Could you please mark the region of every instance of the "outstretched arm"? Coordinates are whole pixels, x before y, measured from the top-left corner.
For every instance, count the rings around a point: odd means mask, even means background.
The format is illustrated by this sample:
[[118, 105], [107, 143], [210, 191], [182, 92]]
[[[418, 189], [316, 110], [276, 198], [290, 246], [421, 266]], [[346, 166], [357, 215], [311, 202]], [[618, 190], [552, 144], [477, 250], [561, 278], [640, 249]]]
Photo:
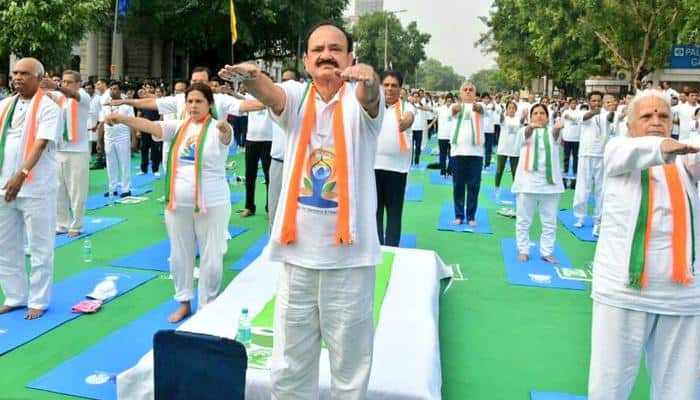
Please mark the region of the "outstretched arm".
[[275, 84], [269, 77], [259, 72], [258, 67], [253, 64], [247, 63], [242, 63], [235, 65], [227, 65], [219, 71], [219, 76], [223, 79], [230, 81], [239, 80], [244, 82], [249, 92], [265, 106], [270, 108], [274, 114], [279, 115], [283, 112], [286, 102], [286, 95], [283, 89]]
[[162, 138], [162, 131], [160, 125], [153, 121], [148, 120], [144, 118], [133, 117], [117, 113], [111, 113], [105, 117], [105, 123], [109, 125], [124, 124], [137, 131], [150, 134], [157, 138]]

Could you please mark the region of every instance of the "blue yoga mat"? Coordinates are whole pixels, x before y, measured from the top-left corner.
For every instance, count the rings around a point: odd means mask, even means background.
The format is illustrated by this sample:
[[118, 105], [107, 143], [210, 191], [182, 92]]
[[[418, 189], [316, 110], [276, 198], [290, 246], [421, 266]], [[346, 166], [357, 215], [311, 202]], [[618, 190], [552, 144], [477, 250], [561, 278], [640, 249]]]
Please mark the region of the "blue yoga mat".
[[429, 175], [429, 179], [431, 184], [442, 185], [447, 185], [452, 186], [452, 180], [451, 176], [446, 177], [448, 178], [443, 178], [441, 177], [439, 171], [434, 171], [436, 172], [431, 172]]
[[[119, 278], [116, 282], [119, 296], [154, 278], [155, 274], [142, 272], [126, 272], [97, 268], [92, 268], [79, 273], [54, 284], [52, 290], [52, 298], [50, 307], [42, 317], [31, 321], [24, 320], [25, 309], [23, 309], [0, 315], [0, 332], [2, 332], [0, 343], [0, 354], [3, 354], [32, 340], [65, 323], [82, 315], [71, 311], [71, 307], [84, 300], [86, 295], [92, 292], [96, 285], [102, 281], [108, 276], [118, 276]], [[98, 312], [108, 312], [107, 309]]]
[[549, 392], [541, 392], [532, 390], [534, 391], [530, 391], [530, 396], [531, 400], [586, 400], [587, 398], [586, 396], [566, 394], [567, 393]]
[[140, 175], [132, 175], [131, 179], [131, 183], [132, 189], [141, 187], [149, 185], [156, 181], [159, 178], [156, 178], [153, 174], [149, 173], [148, 174]]
[[422, 184], [414, 183], [410, 183], [406, 186], [405, 197], [405, 201], [415, 202], [419, 202], [423, 201], [424, 191], [424, 187]]
[[228, 269], [238, 271], [242, 270], [252, 263], [262, 252], [265, 247], [269, 241], [269, 234], [265, 234], [257, 241], [235, 262]]
[[[88, 197], [86, 201], [86, 210], [91, 211], [105, 207], [113, 204], [120, 198], [115, 196], [106, 197], [102, 194], [95, 194]], [[145, 187], [131, 188], [132, 196], [141, 196], [145, 194], [149, 193], [153, 191], [153, 187], [147, 186], [149, 187]]]
[[412, 248], [412, 249], [417, 247], [417, 239], [415, 234], [401, 234], [399, 246], [401, 248]]
[[228, 156], [234, 156], [236, 153], [237, 155], [237, 145], [234, 144], [236, 143], [232, 143], [231, 146], [229, 146]]
[[239, 192], [231, 192], [231, 195], [230, 200], [232, 204], [240, 201], [245, 199], [245, 193]]
[[[580, 290], [585, 290], [586, 286], [582, 282], [574, 280], [564, 280], [559, 278], [554, 268], [554, 265], [542, 260], [539, 253], [539, 243], [534, 241], [534, 246], [531, 246], [529, 252], [530, 260], [524, 263], [518, 260], [518, 252], [515, 239], [502, 239], [501, 245], [508, 282], [513, 285], [552, 288]], [[558, 261], [557, 266], [567, 267], [571, 267], [572, 265], [561, 247], [555, 242], [553, 255]], [[550, 282], [541, 282], [536, 279], [545, 275], [551, 276]]]
[[65, 233], [56, 235], [54, 247], [57, 248], [81, 239], [126, 221], [124, 218], [116, 218], [95, 216], [85, 217], [83, 229], [81, 234], [75, 237], [71, 238]]
[[412, 164], [411, 166], [411, 170], [414, 171], [425, 171], [427, 168], [427, 163], [423, 161], [421, 161], [418, 165]]
[[[168, 238], [153, 245], [119, 259], [112, 261], [110, 265], [119, 267], [152, 270], [164, 272], [168, 272], [170, 269], [168, 257], [170, 257], [170, 244]], [[229, 232], [233, 238], [248, 230], [242, 227], [229, 227]]]
[[437, 229], [443, 231], [464, 232], [484, 234], [492, 234], [493, 232], [489, 221], [487, 209], [479, 207], [477, 210], [475, 217], [477, 223], [477, 227], [470, 227], [467, 223], [467, 221], [463, 221], [461, 225], [456, 226], [451, 223], [455, 219], [454, 206], [452, 202], [445, 202], [442, 207], [438, 222], [438, 226]]
[[142, 356], [152, 348], [154, 334], [159, 330], [168, 329], [175, 329], [185, 321], [173, 325], [167, 321], [168, 316], [179, 306], [175, 300], [166, 302], [106, 337], [91, 347], [74, 357], [67, 360], [54, 369], [27, 385], [30, 388], [86, 398], [106, 400], [117, 399], [116, 380], [116, 375], [135, 365]]
[[495, 187], [489, 186], [485, 186], [484, 190], [491, 203], [498, 206], [509, 206], [514, 207], [516, 203], [516, 196], [511, 192], [510, 188], [504, 187], [501, 188], [499, 199], [496, 199], [495, 191]]
[[496, 167], [493, 163], [490, 167], [482, 169], [482, 175], [486, 175], [495, 176]]
[[574, 226], [577, 220], [573, 213], [573, 210], [561, 210], [558, 214], [558, 219], [564, 226], [568, 230], [580, 240], [590, 242], [597, 242], [597, 237], [592, 235], [593, 221], [592, 216], [586, 216], [584, 219], [584, 226], [580, 228]]

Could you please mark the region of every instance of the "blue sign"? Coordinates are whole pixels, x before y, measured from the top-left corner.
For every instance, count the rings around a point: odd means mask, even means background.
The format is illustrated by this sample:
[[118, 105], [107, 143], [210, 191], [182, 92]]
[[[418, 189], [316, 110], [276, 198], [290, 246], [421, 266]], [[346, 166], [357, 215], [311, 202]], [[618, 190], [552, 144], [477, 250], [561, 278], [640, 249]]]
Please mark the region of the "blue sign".
[[700, 45], [672, 45], [672, 52], [670, 60], [670, 68], [675, 69], [700, 69]]

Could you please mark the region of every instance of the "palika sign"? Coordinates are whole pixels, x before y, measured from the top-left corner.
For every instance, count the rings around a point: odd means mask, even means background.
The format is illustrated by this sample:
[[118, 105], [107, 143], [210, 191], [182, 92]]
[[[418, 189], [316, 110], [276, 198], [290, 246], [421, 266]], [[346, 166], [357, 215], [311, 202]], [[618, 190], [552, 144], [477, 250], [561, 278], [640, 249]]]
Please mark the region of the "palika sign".
[[670, 68], [683, 69], [700, 69], [700, 45], [673, 45], [670, 61]]

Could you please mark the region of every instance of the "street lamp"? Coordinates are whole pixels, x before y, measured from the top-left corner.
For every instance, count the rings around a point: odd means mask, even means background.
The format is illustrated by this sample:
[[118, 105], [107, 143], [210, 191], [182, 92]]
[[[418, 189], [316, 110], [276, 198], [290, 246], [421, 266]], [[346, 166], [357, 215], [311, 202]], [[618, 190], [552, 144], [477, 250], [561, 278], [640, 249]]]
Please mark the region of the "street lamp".
[[384, 71], [388, 70], [388, 15], [391, 14], [395, 14], [409, 11], [405, 9], [401, 9], [403, 10], [385, 11], [384, 10], [385, 22], [385, 27], [384, 60]]

